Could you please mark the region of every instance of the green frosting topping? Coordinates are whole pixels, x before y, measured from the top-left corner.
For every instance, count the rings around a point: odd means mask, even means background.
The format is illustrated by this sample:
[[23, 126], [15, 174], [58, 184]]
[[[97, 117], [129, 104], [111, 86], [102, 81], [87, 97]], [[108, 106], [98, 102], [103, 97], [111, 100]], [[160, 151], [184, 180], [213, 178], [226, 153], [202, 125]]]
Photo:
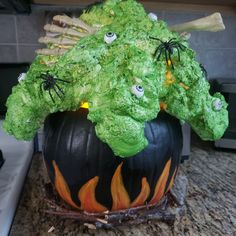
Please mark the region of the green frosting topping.
[[[12, 93], [7, 102], [8, 111], [3, 125], [6, 131], [18, 138], [27, 140], [32, 139], [36, 131], [42, 124], [48, 114], [60, 111], [75, 110], [79, 109], [82, 102], [89, 102], [89, 113], [88, 117], [95, 125], [97, 136], [111, 147], [115, 154], [122, 157], [132, 156], [144, 149], [147, 143], [144, 133], [145, 122], [156, 118], [160, 110], [160, 103], [164, 105], [166, 111], [176, 117], [189, 123], [201, 138], [211, 140], [221, 138], [228, 124], [227, 105], [222, 95], [218, 94], [211, 96], [209, 92], [209, 85], [204, 76], [199, 64], [195, 59], [195, 54], [177, 33], [171, 32], [163, 21], [155, 21], [150, 19], [141, 5], [133, 0], [108, 0], [103, 5], [93, 7], [90, 12], [85, 12], [79, 17], [89, 25], [100, 28], [96, 33], [80, 39], [76, 45], [61, 56], [37, 56], [26, 75], [26, 78], [13, 88]], [[163, 50], [158, 61], [154, 54], [161, 42], [166, 42], [172, 39], [185, 49], [179, 49], [180, 61], [178, 57], [178, 47], [173, 47], [172, 59], [174, 67], [167, 65], [164, 50]], [[56, 90], [45, 87], [45, 80], [41, 78], [44, 73], [56, 78]], [[115, 33], [117, 38], [111, 43], [104, 41], [105, 35], [109, 32]], [[155, 41], [152, 37], [160, 39]]]

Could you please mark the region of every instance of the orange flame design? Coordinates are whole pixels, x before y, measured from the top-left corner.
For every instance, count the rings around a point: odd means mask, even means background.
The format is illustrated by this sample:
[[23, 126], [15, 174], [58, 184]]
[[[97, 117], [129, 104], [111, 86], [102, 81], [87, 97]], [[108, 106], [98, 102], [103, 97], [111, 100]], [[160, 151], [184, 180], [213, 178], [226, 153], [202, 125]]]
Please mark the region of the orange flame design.
[[168, 187], [166, 191], [166, 193], [172, 188], [176, 174], [177, 174], [177, 168], [176, 168], [172, 176]]
[[[108, 210], [107, 208], [98, 202], [97, 202], [95, 194], [95, 190], [99, 181], [99, 177], [97, 176], [87, 181], [80, 189], [78, 193], [78, 197], [81, 203], [80, 209], [72, 200], [70, 190], [68, 186], [55, 161], [53, 161], [53, 165], [55, 172], [55, 186], [61, 198], [75, 208], [84, 210], [88, 212], [103, 212]], [[129, 195], [125, 188], [121, 172], [123, 163], [121, 163], [117, 168], [112, 178], [111, 183], [111, 193], [113, 202], [112, 205], [112, 211], [115, 211], [125, 209], [132, 207], [137, 207], [143, 205], [148, 198], [150, 194], [150, 186], [148, 182], [146, 177], [142, 177], [142, 183], [141, 190], [139, 194], [131, 204]], [[166, 191], [165, 191], [168, 178], [170, 173], [171, 159], [169, 159], [165, 166], [163, 171], [156, 184], [153, 196], [149, 203], [154, 204], [158, 202], [162, 198], [165, 193], [169, 191], [173, 184], [175, 176], [177, 172], [177, 167], [172, 176], [169, 184]]]
[[54, 162], [54, 159], [52, 163], [54, 168], [55, 174], [55, 187], [58, 193], [61, 197], [61, 198], [72, 206], [78, 209], [80, 208], [72, 201], [71, 194], [68, 186], [55, 161]]
[[122, 162], [117, 168], [112, 178], [111, 185], [111, 191], [113, 202], [112, 209], [113, 211], [118, 210], [129, 208], [130, 204], [130, 199], [128, 194], [124, 186], [123, 181], [121, 174], [121, 168], [123, 164]]
[[80, 200], [82, 209], [88, 212], [102, 212], [107, 211], [107, 208], [102, 205], [96, 201], [95, 192], [96, 187], [100, 177], [96, 176], [83, 185], [79, 191], [78, 196]]
[[166, 184], [169, 174], [171, 163], [171, 159], [169, 159], [169, 160], [166, 164], [164, 169], [160, 177], [159, 178], [157, 183], [155, 187], [154, 194], [150, 202], [150, 204], [154, 204], [158, 202], [163, 196], [165, 192], [165, 188]]
[[142, 186], [140, 194], [139, 194], [135, 200], [131, 203], [131, 207], [135, 207], [143, 205], [147, 199], [150, 193], [150, 187], [146, 177], [143, 177], [142, 180]]

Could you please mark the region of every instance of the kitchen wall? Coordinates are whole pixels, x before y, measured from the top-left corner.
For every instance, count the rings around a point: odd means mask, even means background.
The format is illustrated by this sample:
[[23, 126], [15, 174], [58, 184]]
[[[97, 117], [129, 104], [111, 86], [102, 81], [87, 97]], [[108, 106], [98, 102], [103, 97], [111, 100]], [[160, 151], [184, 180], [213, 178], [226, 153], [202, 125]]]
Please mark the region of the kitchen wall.
[[[52, 7], [34, 6], [32, 8], [32, 13], [29, 15], [0, 15], [0, 63], [10, 63], [31, 62], [35, 56], [34, 50], [40, 48], [44, 47], [37, 42], [39, 37], [44, 35], [43, 29], [43, 25], [48, 21], [52, 14], [51, 11], [56, 11], [61, 12], [73, 10], [75, 12], [79, 12], [74, 8]], [[223, 12], [223, 17], [226, 28], [225, 31], [215, 33], [205, 32], [193, 32], [190, 41], [191, 47], [195, 49], [197, 53], [198, 60], [204, 65], [208, 72], [209, 78], [215, 78], [226, 77], [231, 78], [236, 77], [236, 12]], [[170, 25], [187, 21], [202, 17], [216, 11], [212, 8], [209, 12], [209, 6], [206, 12], [203, 7], [196, 11], [195, 9], [189, 10], [173, 10], [153, 10], [150, 6], [146, 6], [147, 11], [152, 11], [156, 12], [159, 18], [165, 20]]]

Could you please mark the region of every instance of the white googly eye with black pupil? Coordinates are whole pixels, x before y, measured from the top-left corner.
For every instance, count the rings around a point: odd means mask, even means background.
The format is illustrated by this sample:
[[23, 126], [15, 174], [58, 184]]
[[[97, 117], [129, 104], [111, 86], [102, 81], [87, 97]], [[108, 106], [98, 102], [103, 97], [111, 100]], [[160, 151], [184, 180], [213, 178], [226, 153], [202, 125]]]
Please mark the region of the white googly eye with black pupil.
[[222, 101], [221, 100], [217, 98], [218, 99], [216, 99], [212, 102], [213, 108], [215, 111], [220, 111], [222, 109], [223, 105]]
[[143, 96], [144, 94], [144, 90], [142, 86], [140, 85], [133, 85], [131, 89], [131, 91], [135, 96], [139, 98]]
[[107, 35], [106, 36], [110, 38], [114, 36], [114, 33], [113, 32], [109, 32], [105, 34]]
[[158, 19], [157, 15], [154, 13], [150, 12], [148, 15], [149, 19], [153, 21], [157, 21]]
[[18, 82], [19, 82], [23, 81], [26, 77], [26, 73], [22, 73], [18, 76], [17, 80], [18, 78]]
[[104, 37], [104, 41], [108, 44], [112, 43], [113, 41], [117, 39], [117, 37], [115, 33], [111, 32], [107, 32]]

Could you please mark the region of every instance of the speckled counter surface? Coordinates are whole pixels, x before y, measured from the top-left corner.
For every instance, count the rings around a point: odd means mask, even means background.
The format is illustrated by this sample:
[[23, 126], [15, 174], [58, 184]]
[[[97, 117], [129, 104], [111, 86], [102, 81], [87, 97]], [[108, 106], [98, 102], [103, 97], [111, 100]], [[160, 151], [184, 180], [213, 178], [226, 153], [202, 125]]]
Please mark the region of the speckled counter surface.
[[[97, 235], [127, 235], [144, 236], [153, 235], [210, 235], [218, 235], [231, 236], [236, 235], [236, 152], [220, 151], [214, 150], [211, 143], [203, 142], [195, 137], [193, 141], [190, 159], [181, 165], [180, 172], [187, 176], [189, 181], [188, 192], [186, 200], [186, 212], [185, 216], [177, 218], [174, 225], [170, 226], [161, 222], [152, 222], [132, 227], [127, 227], [123, 226], [113, 230], [93, 230], [89, 229], [84, 226], [79, 226], [75, 221], [69, 220], [64, 220], [55, 216], [47, 215], [42, 210], [46, 208], [43, 199], [43, 186], [48, 180], [45, 168], [42, 160], [42, 156], [38, 155], [35, 156], [27, 179], [20, 204], [11, 231], [10, 236], [38, 236], [51, 235], [55, 236], [68, 235]], [[50, 234], [48, 231], [52, 226], [55, 228]]]

